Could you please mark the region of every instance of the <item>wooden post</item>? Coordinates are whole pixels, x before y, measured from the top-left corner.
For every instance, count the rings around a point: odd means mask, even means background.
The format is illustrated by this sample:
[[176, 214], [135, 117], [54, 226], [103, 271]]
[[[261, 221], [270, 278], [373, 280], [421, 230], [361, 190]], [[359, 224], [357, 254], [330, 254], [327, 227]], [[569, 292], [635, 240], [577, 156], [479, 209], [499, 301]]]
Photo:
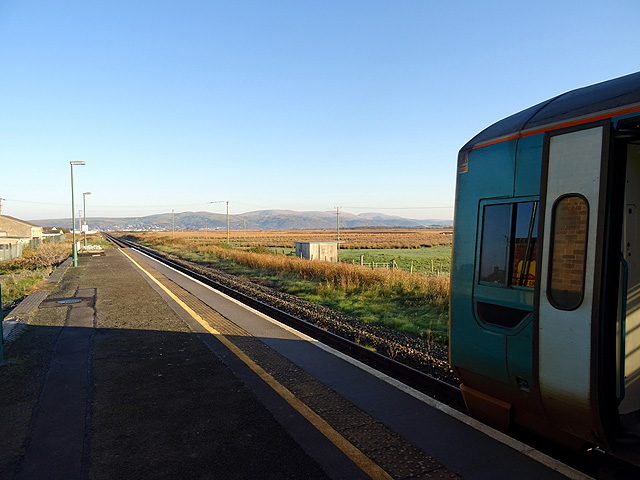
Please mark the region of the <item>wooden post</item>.
[[411, 262], [410, 273], [413, 274], [413, 269], [414, 263], [413, 259]]

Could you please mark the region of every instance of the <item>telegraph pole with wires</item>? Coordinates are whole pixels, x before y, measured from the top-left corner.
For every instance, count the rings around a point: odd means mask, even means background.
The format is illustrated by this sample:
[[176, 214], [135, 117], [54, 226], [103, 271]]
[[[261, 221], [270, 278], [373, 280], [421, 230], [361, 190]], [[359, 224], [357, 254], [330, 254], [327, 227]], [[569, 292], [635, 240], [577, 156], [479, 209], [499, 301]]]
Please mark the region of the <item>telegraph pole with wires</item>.
[[340, 248], [339, 244], [340, 240], [340, 223], [339, 219], [340, 213], [340, 208], [343, 208], [341, 207], [335, 207], [336, 211], [337, 221], [337, 239], [338, 243], [337, 246], [338, 250]]
[[229, 238], [229, 202], [228, 200], [226, 201], [217, 201], [207, 202], [208, 204], [221, 203], [226, 203], [226, 217], [227, 235], [227, 243], [228, 245], [230, 241]]

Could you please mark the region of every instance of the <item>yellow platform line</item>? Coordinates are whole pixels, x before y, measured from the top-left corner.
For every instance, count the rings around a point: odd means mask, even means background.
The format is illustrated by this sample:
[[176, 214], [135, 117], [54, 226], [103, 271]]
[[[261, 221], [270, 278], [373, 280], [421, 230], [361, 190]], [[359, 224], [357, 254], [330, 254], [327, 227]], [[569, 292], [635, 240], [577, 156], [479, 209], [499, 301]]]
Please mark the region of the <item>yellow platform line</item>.
[[321, 417], [300, 400], [291, 392], [252, 360], [234, 344], [207, 322], [198, 314], [146, 270], [129, 255], [124, 250], [120, 249], [123, 254], [155, 283], [205, 329], [220, 341], [286, 401], [290, 405], [336, 446], [362, 470], [374, 480], [393, 480], [393, 477], [374, 462], [332, 427]]

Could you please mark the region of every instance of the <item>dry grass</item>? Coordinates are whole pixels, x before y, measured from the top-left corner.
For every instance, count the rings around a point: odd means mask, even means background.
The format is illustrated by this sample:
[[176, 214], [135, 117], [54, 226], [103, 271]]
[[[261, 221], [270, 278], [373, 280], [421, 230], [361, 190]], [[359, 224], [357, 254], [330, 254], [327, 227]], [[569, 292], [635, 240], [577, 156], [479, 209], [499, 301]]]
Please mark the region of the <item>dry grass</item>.
[[21, 256], [6, 262], [0, 262], [0, 270], [5, 271], [43, 270], [48, 275], [53, 269], [57, 265], [63, 261], [68, 257], [71, 250], [71, 242], [44, 242], [35, 249], [27, 247], [24, 248]]
[[[344, 229], [340, 231], [340, 248], [349, 249], [368, 249], [417, 248], [438, 245], [452, 244], [452, 229], [381, 228], [379, 229]], [[294, 247], [296, 241], [337, 241], [337, 232], [333, 230], [294, 230], [272, 231], [230, 231], [230, 242], [235, 245], [248, 246], [262, 246], [288, 248]], [[173, 236], [176, 241], [187, 240], [199, 243], [220, 242], [226, 242], [226, 230], [221, 230], [207, 231], [175, 232]], [[135, 235], [152, 242], [160, 238], [171, 240], [173, 234], [165, 232], [143, 232]]]
[[[168, 247], [177, 252], [195, 252], [205, 260], [215, 258], [229, 260], [253, 269], [262, 269], [291, 274], [303, 280], [313, 280], [323, 282], [325, 289], [341, 289], [348, 293], [359, 292], [374, 294], [399, 296], [446, 309], [449, 299], [449, 276], [426, 276], [414, 274], [398, 270], [374, 270], [351, 264], [311, 261], [289, 256], [258, 253], [240, 249], [224, 248], [214, 243], [211, 239], [207, 242], [190, 232], [176, 233], [173, 239], [165, 234], [145, 232], [141, 234], [132, 234], [136, 239], [157, 247]], [[378, 246], [380, 241], [374, 238], [364, 239], [360, 231], [359, 241]], [[414, 246], [420, 236], [416, 231], [412, 241]], [[438, 238], [445, 236], [438, 233], [433, 234]], [[300, 231], [296, 235], [300, 239]]]

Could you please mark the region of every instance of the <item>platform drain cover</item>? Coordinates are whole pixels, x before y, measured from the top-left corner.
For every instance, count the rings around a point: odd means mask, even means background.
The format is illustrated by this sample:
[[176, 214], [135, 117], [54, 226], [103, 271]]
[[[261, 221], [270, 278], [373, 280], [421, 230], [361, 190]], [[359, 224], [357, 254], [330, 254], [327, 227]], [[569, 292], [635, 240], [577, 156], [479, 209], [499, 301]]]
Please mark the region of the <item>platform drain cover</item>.
[[67, 304], [78, 303], [82, 301], [81, 299], [66, 299], [64, 300], [60, 300], [56, 302], [59, 304]]

